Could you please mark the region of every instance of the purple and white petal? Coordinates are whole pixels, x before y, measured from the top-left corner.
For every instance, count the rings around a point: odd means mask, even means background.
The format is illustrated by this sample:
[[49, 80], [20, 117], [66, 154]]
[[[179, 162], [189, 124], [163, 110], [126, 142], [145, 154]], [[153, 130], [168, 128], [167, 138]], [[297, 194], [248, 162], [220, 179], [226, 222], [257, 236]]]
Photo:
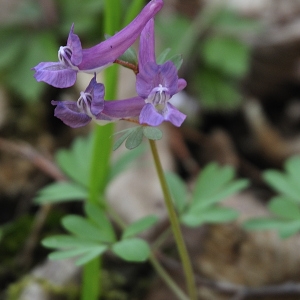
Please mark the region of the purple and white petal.
[[146, 124], [152, 126], [158, 126], [164, 121], [164, 117], [158, 112], [156, 110], [152, 104], [148, 103], [143, 107], [143, 108], [140, 114], [139, 119], [139, 123], [142, 124]]
[[55, 87], [60, 88], [64, 88], [69, 87], [75, 84], [77, 75], [77, 71], [72, 69], [65, 66], [59, 62], [42, 62], [32, 69], [37, 73], [33, 74], [37, 81], [43, 81]]
[[104, 41], [97, 45], [88, 49], [83, 49], [83, 56], [81, 64], [78, 66], [80, 70], [91, 72], [97, 72], [104, 67], [110, 65], [130, 47], [140, 35], [143, 29], [149, 20], [154, 17], [157, 13], [162, 8], [163, 4], [163, 0], [152, 0], [146, 5], [140, 13], [133, 21], [120, 31], [113, 36]]
[[155, 50], [155, 45], [154, 26], [154, 18], [150, 19], [141, 33], [139, 44], [139, 54], [138, 58], [139, 64], [139, 72], [143, 72], [142, 71], [145, 65], [149, 62], [150, 62], [156, 63]]
[[[145, 102], [143, 98], [139, 97], [134, 97], [128, 99], [113, 101], [105, 101], [105, 105], [102, 114], [104, 114], [111, 117], [112, 118], [119, 119], [123, 119], [135, 117], [139, 116], [143, 107], [145, 106]], [[98, 118], [97, 115], [96, 118]]]
[[74, 66], [76, 66], [80, 64], [82, 60], [82, 49], [81, 42], [78, 36], [79, 35], [77, 35], [73, 33], [74, 29], [74, 24], [72, 24], [68, 38], [67, 43], [67, 48], [68, 46], [71, 50], [71, 61]]
[[52, 100], [51, 103], [52, 105], [56, 106], [54, 113], [54, 117], [55, 116], [60, 119], [67, 125], [73, 128], [76, 128], [84, 126], [88, 124], [88, 123], [93, 119], [84, 113], [80, 112], [80, 111], [77, 105], [77, 102], [73, 101], [56, 101]]
[[87, 88], [86, 87], [85, 93], [89, 93], [92, 97], [92, 99], [90, 109], [91, 113], [95, 116], [102, 112], [102, 111], [104, 108], [104, 96], [105, 92], [104, 89], [104, 85], [101, 83], [97, 83], [96, 79], [96, 75], [95, 75], [90, 82]]
[[164, 120], [171, 122], [174, 126], [179, 127], [181, 126], [183, 122], [186, 118], [186, 115], [181, 112], [175, 107], [172, 104], [168, 103], [167, 104], [167, 109], [165, 113], [164, 114]]
[[177, 93], [183, 90], [187, 85], [187, 83], [185, 79], [181, 78], [179, 79], [178, 80], [178, 86]]

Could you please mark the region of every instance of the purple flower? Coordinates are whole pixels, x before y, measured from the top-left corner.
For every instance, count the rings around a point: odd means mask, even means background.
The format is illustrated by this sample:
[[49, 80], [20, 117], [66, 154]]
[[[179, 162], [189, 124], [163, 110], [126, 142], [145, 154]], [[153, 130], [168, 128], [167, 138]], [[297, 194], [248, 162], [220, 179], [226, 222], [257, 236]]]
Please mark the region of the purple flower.
[[85, 126], [92, 120], [101, 125], [104, 125], [110, 122], [126, 118], [134, 117], [138, 117], [144, 105], [144, 100], [138, 97], [117, 101], [104, 101], [104, 85], [96, 82], [96, 76], [94, 76], [85, 91], [81, 93], [77, 102], [73, 101], [51, 101], [52, 105], [56, 105], [55, 111], [54, 115], [63, 121], [67, 125], [74, 128]]
[[169, 121], [174, 125], [178, 127], [182, 124], [186, 117], [186, 116], [171, 104], [168, 102], [173, 95], [185, 88], [187, 82], [183, 79], [178, 79], [177, 70], [173, 62], [168, 61], [161, 65], [156, 64], [155, 54], [154, 31], [154, 20], [151, 18], [141, 33], [139, 51], [139, 72], [137, 76], [136, 88], [138, 95], [144, 99], [146, 104], [143, 108], [139, 117], [139, 121], [142, 125], [144, 123], [153, 126], [158, 126], [164, 121]]
[[67, 45], [59, 49], [58, 54], [59, 62], [44, 62], [40, 63], [32, 69], [36, 72], [34, 76], [37, 81], [43, 81], [55, 87], [64, 88], [74, 85], [77, 76], [77, 72], [81, 72], [92, 73], [99, 72], [106, 67], [110, 65], [132, 45], [138, 37], [146, 24], [163, 6], [163, 0], [153, 0], [148, 3], [137, 17], [127, 26], [113, 36], [95, 46], [88, 49], [82, 49], [79, 37], [73, 33], [74, 25], [72, 25], [67, 42]]

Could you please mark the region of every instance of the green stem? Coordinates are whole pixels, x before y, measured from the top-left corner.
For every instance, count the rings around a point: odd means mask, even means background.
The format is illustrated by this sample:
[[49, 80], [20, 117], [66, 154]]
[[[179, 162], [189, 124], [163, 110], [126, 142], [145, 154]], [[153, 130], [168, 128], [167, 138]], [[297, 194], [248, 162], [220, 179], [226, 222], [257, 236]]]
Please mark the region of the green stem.
[[161, 163], [159, 157], [155, 140], [149, 140], [150, 145], [156, 169], [162, 189], [164, 197], [165, 203], [168, 213], [171, 226], [177, 246], [183, 267], [185, 275], [188, 292], [190, 300], [197, 300], [197, 291], [192, 267], [191, 263], [184, 240], [181, 232], [180, 225], [176, 212], [174, 208], [170, 192], [166, 181]]
[[153, 267], [157, 273], [164, 281], [167, 285], [180, 300], [189, 300], [189, 299], [184, 293], [173, 280], [169, 275], [163, 268], [152, 252], [149, 258], [149, 259], [149, 260]]

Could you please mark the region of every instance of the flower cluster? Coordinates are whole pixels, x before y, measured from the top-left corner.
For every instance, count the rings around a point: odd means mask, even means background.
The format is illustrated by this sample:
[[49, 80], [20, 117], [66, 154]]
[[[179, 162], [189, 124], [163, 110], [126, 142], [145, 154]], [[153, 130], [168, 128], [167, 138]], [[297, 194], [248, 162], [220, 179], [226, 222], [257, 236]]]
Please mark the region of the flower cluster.
[[[93, 120], [100, 124], [104, 124], [122, 119], [139, 118], [139, 123], [158, 127], [164, 120], [180, 127], [186, 116], [169, 103], [172, 96], [186, 87], [186, 80], [178, 78], [177, 69], [171, 60], [161, 64], [157, 64], [155, 54], [154, 17], [163, 5], [163, 0], [152, 0], [147, 4], [136, 18], [128, 25], [113, 36], [91, 48], [83, 49], [79, 38], [74, 32], [74, 24], [71, 28], [66, 45], [59, 48], [58, 55], [59, 62], [42, 62], [32, 69], [36, 72], [34, 76], [37, 81], [43, 81], [55, 87], [66, 88], [75, 84], [78, 72], [90, 73], [94, 75], [85, 91], [81, 93], [78, 101], [51, 101], [55, 107], [55, 116], [59, 118], [67, 125], [74, 128], [83, 126]], [[138, 96], [129, 99], [109, 101], [104, 100], [104, 84], [96, 82], [96, 74], [116, 61], [135, 41], [140, 36], [138, 60], [138, 69], [136, 79], [136, 91]]]

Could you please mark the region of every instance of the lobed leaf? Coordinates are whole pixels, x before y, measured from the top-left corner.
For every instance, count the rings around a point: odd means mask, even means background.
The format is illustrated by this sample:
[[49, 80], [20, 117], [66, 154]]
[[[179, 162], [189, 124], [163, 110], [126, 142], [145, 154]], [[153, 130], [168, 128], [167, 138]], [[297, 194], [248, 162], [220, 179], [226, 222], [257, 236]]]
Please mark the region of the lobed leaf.
[[34, 199], [35, 202], [39, 204], [45, 204], [61, 202], [68, 201], [82, 200], [86, 199], [87, 195], [87, 190], [84, 188], [75, 183], [69, 182], [57, 182], [50, 184], [43, 188], [39, 190], [37, 195]]
[[90, 222], [86, 219], [80, 216], [74, 215], [68, 215], [62, 219], [62, 224], [66, 230], [67, 230], [72, 233], [76, 236], [90, 240], [105, 243], [110, 243], [112, 239], [113, 238], [104, 231], [106, 230], [102, 230], [98, 227]]
[[186, 186], [182, 179], [176, 174], [175, 173], [167, 172], [165, 175], [174, 203], [174, 204], [176, 208], [180, 215], [183, 212], [187, 204], [187, 197], [188, 195]]
[[289, 198], [284, 196], [278, 196], [273, 198], [272, 199], [268, 205], [268, 209], [273, 213], [282, 218], [289, 219], [296, 219], [300, 220], [300, 210], [299, 205]]
[[161, 130], [159, 128], [155, 127], [148, 126], [144, 126], [143, 129], [143, 133], [145, 137], [151, 140], [159, 140], [161, 139], [163, 135]]
[[103, 210], [98, 206], [94, 204], [90, 203], [86, 203], [85, 206], [85, 210], [86, 214], [94, 223], [97, 227], [102, 236], [105, 240], [106, 241], [112, 243], [116, 241], [116, 237], [114, 229], [111, 223], [106, 216], [105, 211]]
[[132, 262], [142, 262], [147, 260], [150, 254], [150, 248], [148, 244], [144, 240], [137, 238], [128, 238], [130, 239], [125, 239], [120, 241], [116, 243], [112, 246], [112, 251], [118, 256], [124, 260]]
[[129, 135], [125, 143], [125, 147], [130, 150], [131, 150], [137, 147], [142, 143], [143, 137], [143, 126], [138, 126], [140, 127], [136, 127]]
[[136, 221], [129, 225], [124, 231], [122, 235], [122, 239], [125, 239], [136, 235], [148, 229], [158, 222], [158, 217], [155, 215], [150, 215]]

